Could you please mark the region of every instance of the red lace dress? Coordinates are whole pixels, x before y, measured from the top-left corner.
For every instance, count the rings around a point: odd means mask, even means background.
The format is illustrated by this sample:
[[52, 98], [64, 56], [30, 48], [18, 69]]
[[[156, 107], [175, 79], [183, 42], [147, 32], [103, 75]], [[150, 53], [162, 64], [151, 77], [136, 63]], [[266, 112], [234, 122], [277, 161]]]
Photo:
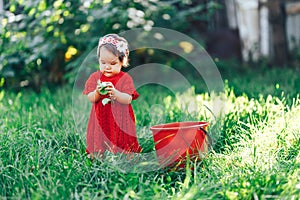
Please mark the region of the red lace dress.
[[[102, 104], [102, 99], [107, 98], [107, 95], [101, 95], [101, 99], [92, 105], [90, 116], [88, 123], [86, 140], [87, 142], [87, 147], [86, 149], [87, 153], [103, 153], [106, 149], [114, 153], [119, 152], [125, 153], [132, 152], [141, 152], [141, 148], [137, 141], [136, 130], [134, 113], [131, 104], [127, 105], [121, 104], [116, 101], [105, 105]], [[104, 82], [111, 82], [117, 90], [132, 95], [133, 100], [137, 99], [139, 95], [136, 91], [131, 76], [126, 73], [121, 71], [119, 74], [112, 77], [105, 77], [100, 71], [98, 71], [91, 74], [86, 82], [83, 94], [88, 94], [93, 91], [94, 91], [97, 85], [97, 80]]]

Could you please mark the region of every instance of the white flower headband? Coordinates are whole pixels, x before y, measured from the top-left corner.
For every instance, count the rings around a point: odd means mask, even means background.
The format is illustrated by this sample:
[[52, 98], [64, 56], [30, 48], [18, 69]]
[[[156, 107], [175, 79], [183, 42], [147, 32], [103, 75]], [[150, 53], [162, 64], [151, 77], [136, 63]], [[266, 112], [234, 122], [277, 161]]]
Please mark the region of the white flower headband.
[[124, 53], [125, 56], [127, 53], [128, 46], [126, 42], [115, 39], [114, 37], [108, 36], [109, 37], [104, 37], [100, 38], [99, 43], [99, 47], [104, 44], [111, 44], [115, 46], [116, 46], [117, 50], [122, 53]]

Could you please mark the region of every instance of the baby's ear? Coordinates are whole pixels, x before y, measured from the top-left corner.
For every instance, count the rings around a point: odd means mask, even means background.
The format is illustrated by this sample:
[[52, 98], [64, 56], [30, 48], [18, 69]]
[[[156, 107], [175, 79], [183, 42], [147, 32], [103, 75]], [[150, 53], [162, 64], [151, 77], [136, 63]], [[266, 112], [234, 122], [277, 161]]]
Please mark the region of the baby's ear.
[[128, 56], [125, 56], [123, 59], [122, 65], [123, 67], [127, 67], [128, 65]]

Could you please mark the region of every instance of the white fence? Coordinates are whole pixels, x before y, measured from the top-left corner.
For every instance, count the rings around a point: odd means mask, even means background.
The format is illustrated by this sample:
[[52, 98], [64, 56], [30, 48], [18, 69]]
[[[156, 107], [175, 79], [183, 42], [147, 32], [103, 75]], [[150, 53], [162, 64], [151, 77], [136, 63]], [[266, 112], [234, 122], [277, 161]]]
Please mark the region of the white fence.
[[[256, 60], [260, 57], [265, 57], [269, 56], [273, 54], [272, 33], [271, 24], [270, 26], [269, 19], [268, 0], [225, 0], [227, 14], [229, 27], [233, 29], [238, 29], [240, 36], [243, 60], [247, 61], [250, 59], [248, 55], [251, 55], [253, 60]], [[289, 50], [291, 50], [297, 46], [300, 46], [300, 0], [299, 2], [289, 3], [285, 3], [286, 25], [285, 30], [287, 38]]]

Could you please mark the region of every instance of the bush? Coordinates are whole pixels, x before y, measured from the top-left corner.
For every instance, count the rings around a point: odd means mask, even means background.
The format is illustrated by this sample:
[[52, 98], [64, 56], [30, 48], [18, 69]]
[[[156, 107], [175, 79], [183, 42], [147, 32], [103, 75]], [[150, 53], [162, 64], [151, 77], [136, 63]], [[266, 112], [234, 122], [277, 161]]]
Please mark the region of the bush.
[[67, 81], [66, 74], [77, 68], [89, 52], [95, 47], [100, 36], [112, 32], [118, 33], [132, 28], [139, 27], [149, 30], [153, 26], [163, 27], [180, 30], [188, 33], [190, 29], [189, 22], [196, 21], [206, 23], [210, 16], [218, 6], [212, 0], [199, 2], [195, 0], [187, 1], [150, 1], [126, 0], [120, 1], [102, 0], [91, 1], [75, 0], [70, 1], [64, 0], [45, 0], [39, 1], [31, 0], [27, 1], [17, 0], [11, 0], [5, 6], [5, 11], [3, 15], [0, 43], [0, 67], [1, 77], [7, 79], [6, 83], [10, 88], [17, 89], [28, 86], [32, 87], [39, 91], [42, 85], [47, 83], [56, 84], [61, 84]]

